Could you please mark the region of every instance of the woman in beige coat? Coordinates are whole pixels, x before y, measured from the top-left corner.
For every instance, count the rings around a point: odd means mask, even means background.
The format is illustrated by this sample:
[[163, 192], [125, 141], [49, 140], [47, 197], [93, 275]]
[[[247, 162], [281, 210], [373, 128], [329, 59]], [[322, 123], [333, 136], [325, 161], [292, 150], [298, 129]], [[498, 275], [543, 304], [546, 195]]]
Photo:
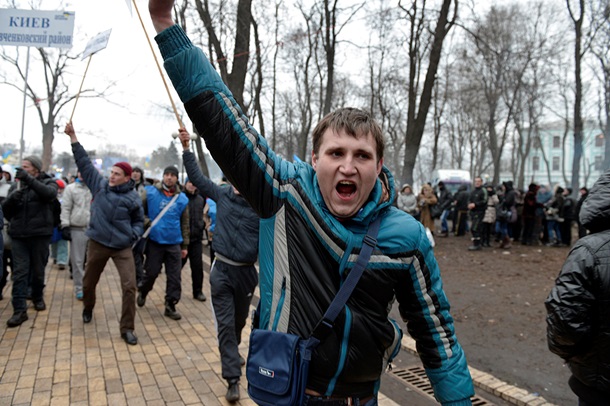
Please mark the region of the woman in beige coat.
[[437, 204], [438, 200], [431, 186], [427, 184], [424, 184], [418, 197], [418, 205], [420, 209], [420, 222], [433, 233], [435, 229], [434, 225], [434, 221], [431, 214], [431, 208]]

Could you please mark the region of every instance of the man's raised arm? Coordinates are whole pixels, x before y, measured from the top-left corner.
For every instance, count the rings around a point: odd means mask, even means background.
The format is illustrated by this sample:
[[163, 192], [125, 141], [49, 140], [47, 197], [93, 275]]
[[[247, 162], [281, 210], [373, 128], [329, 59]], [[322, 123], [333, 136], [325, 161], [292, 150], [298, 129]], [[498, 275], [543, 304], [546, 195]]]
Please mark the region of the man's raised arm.
[[174, 0], [149, 0], [149, 6], [148, 6], [153, 25], [157, 33], [159, 33], [167, 28], [171, 27], [174, 23], [172, 16], [172, 11], [174, 3]]

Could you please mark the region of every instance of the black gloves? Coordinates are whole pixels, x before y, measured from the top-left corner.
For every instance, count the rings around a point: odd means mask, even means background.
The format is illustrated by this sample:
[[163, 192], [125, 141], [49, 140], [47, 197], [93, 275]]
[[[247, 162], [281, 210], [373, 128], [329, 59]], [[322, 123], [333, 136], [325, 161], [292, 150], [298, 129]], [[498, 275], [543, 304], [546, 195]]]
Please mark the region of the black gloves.
[[69, 227], [65, 227], [60, 229], [61, 233], [61, 237], [62, 239], [67, 241], [71, 241], [71, 232]]
[[31, 175], [21, 168], [16, 168], [15, 178], [20, 180], [26, 184], [28, 185], [31, 184], [34, 179]]

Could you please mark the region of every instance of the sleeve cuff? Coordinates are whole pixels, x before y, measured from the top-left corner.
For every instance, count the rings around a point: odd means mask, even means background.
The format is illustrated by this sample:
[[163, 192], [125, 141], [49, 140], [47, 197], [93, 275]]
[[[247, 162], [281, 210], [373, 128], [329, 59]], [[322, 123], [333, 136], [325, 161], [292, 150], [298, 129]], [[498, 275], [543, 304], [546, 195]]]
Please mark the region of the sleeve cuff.
[[184, 49], [193, 46], [190, 40], [179, 25], [176, 24], [160, 32], [155, 38], [160, 50], [162, 56], [164, 60], [168, 59], [177, 54]]

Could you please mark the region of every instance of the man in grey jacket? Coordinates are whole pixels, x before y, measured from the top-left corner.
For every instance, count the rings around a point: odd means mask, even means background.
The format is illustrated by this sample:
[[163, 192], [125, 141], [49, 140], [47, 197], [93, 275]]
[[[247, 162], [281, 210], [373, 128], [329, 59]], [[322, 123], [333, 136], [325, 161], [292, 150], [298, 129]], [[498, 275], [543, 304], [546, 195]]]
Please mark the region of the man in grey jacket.
[[70, 136], [74, 158], [85, 182], [94, 197], [91, 206], [91, 219], [86, 234], [90, 238], [87, 254], [87, 260], [83, 282], [83, 323], [91, 322], [96, 299], [96, 286], [107, 262], [111, 257], [120, 275], [122, 294], [122, 309], [120, 323], [120, 334], [127, 344], [136, 345], [138, 340], [134, 333], [136, 288], [135, 265], [131, 247], [143, 233], [143, 224], [144, 220], [141, 200], [134, 188], [134, 183], [131, 177], [132, 168], [127, 162], [118, 162], [112, 167], [108, 180], [101, 176], [91, 162], [86, 152], [77, 139], [72, 123], [67, 123], [64, 132]]
[[83, 294], [82, 287], [84, 271], [84, 266], [87, 244], [89, 239], [86, 235], [85, 231], [89, 223], [90, 217], [90, 208], [92, 197], [91, 193], [85, 184], [80, 172], [78, 172], [75, 181], [66, 187], [63, 196], [61, 210], [61, 221], [62, 233], [69, 232], [70, 240], [70, 259], [72, 270], [72, 274], [76, 299], [83, 300]]

